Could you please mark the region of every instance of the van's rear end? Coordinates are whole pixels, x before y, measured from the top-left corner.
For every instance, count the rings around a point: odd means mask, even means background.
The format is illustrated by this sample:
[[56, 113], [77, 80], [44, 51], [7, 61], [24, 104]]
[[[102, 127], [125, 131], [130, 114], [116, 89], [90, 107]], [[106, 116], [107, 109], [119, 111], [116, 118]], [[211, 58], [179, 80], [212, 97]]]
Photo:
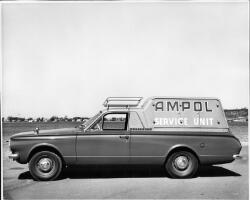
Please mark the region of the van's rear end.
[[237, 159], [241, 158], [240, 153], [240, 152], [242, 148], [242, 146], [239, 139], [235, 136], [233, 135], [231, 130], [230, 129], [229, 127], [228, 130], [228, 134], [232, 136], [233, 140], [232, 148], [234, 153], [232, 157], [234, 158], [232, 159]]
[[[200, 164], [220, 164], [232, 162], [235, 159], [240, 157], [240, 152], [242, 147], [240, 142], [232, 133], [229, 128], [220, 100], [215, 98], [182, 98], [160, 97], [154, 97], [144, 108], [147, 121], [152, 123], [153, 129], [155, 131], [162, 131], [166, 133], [166, 135], [176, 133], [176, 130], [183, 134], [175, 134], [175, 140], [179, 141], [178, 145], [188, 146], [195, 151], [200, 160]], [[184, 133], [186, 138], [182, 140]], [[150, 123], [148, 125], [150, 128]]]
[[[228, 147], [224, 147], [227, 149], [228, 149], [229, 153], [232, 158], [231, 162], [235, 160], [236, 159], [237, 159], [241, 158], [240, 153], [240, 152], [242, 148], [242, 146], [239, 139], [234, 135], [233, 134], [229, 126], [228, 125], [224, 111], [224, 110], [221, 105], [221, 104], [220, 102], [221, 109], [222, 114], [223, 112], [223, 118], [225, 122], [224, 122], [226, 125], [227, 129], [227, 133], [230, 137], [231, 138], [230, 141], [231, 141]], [[221, 102], [219, 100], [217, 101]]]

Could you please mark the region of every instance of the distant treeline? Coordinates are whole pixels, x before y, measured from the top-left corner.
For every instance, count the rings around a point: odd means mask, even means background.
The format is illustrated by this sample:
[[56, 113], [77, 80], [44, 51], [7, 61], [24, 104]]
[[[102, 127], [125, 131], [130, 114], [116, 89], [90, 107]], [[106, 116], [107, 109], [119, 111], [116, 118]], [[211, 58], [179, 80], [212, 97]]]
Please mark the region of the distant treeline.
[[[16, 117], [10, 116], [6, 118], [2, 117], [2, 122], [61, 122], [59, 121], [66, 122], [83, 122], [89, 119], [88, 117], [72, 117], [72, 118], [65, 116], [66, 117], [61, 117], [53, 116], [49, 118], [42, 117], [34, 118], [28, 117], [30, 118]], [[242, 108], [240, 109], [225, 109], [224, 111], [227, 119], [229, 120], [233, 120], [248, 121], [248, 109], [246, 108]]]
[[248, 110], [247, 108], [243, 108], [241, 109], [225, 109], [224, 111], [227, 119], [235, 119], [244, 118], [248, 119]]

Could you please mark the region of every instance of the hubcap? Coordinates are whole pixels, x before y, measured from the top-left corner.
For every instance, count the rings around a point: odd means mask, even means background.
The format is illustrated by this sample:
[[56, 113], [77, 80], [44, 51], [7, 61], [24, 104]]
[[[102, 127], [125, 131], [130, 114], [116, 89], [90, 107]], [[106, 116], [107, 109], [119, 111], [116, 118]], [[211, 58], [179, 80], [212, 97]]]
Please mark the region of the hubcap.
[[187, 168], [189, 164], [188, 158], [185, 156], [180, 156], [176, 158], [174, 162], [174, 164], [176, 167], [177, 168], [181, 170], [183, 170]]
[[50, 170], [52, 166], [52, 160], [48, 158], [43, 158], [39, 160], [38, 164], [38, 168], [43, 171], [46, 172]]

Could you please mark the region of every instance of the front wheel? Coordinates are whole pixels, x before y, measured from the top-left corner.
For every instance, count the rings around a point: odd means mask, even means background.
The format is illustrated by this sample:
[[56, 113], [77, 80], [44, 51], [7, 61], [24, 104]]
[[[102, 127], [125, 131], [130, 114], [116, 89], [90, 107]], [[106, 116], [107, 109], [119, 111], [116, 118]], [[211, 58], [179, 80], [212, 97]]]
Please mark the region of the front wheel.
[[56, 154], [52, 152], [48, 151], [42, 151], [33, 155], [29, 163], [29, 169], [32, 176], [35, 180], [40, 180], [45, 181], [54, 180], [58, 177], [62, 170], [62, 161], [60, 157]]
[[196, 157], [191, 153], [187, 151], [178, 151], [173, 153], [172, 153], [166, 162], [165, 166], [166, 170], [171, 177], [174, 178], [188, 178], [193, 177], [196, 173], [198, 169], [198, 161]]

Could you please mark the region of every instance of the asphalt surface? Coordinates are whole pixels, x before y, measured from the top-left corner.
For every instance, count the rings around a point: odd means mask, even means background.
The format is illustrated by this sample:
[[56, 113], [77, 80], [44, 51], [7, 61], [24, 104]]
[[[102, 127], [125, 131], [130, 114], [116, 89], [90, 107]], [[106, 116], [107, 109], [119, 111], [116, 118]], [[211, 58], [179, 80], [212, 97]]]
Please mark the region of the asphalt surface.
[[[3, 180], [4, 199], [74, 199], [76, 198], [81, 199], [86, 198], [90, 199], [101, 198], [110, 198], [115, 199], [122, 198], [133, 199], [137, 198], [168, 199], [221, 199], [248, 199], [248, 149], [245, 145], [240, 154], [244, 157], [229, 164], [206, 167], [201, 168], [197, 174], [197, 177], [190, 179], [172, 179], [167, 176], [163, 168], [154, 166], [113, 166], [70, 168], [63, 172], [59, 180], [48, 182], [42, 182], [34, 181], [28, 171], [28, 166], [19, 164], [15, 162], [8, 160], [7, 155], [4, 154], [3, 162], [4, 172]], [[3, 145], [5, 152], [9, 146]]]

